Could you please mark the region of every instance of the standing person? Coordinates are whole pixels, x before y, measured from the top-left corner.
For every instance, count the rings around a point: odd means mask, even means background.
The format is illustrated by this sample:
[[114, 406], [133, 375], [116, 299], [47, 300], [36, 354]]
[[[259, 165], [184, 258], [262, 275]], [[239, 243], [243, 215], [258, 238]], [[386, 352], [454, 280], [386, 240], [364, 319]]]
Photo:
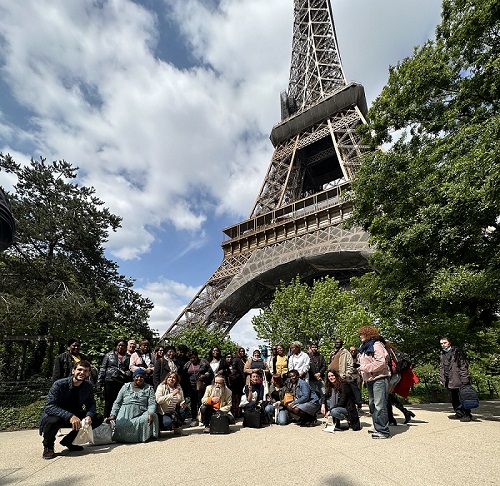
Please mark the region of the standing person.
[[153, 383], [154, 361], [153, 355], [150, 351], [150, 342], [146, 339], [142, 339], [139, 344], [139, 348], [133, 353], [130, 359], [130, 371], [133, 373], [136, 369], [140, 368], [145, 371], [145, 383], [152, 385]]
[[448, 416], [451, 419], [458, 419], [463, 422], [470, 422], [472, 419], [471, 411], [462, 407], [459, 396], [459, 390], [461, 386], [470, 383], [467, 357], [464, 351], [456, 346], [452, 346], [450, 339], [447, 336], [440, 339], [441, 350], [440, 365], [440, 381], [442, 385], [450, 391], [451, 397], [451, 404], [456, 414]]
[[385, 439], [390, 438], [389, 421], [387, 407], [390, 371], [388, 364], [388, 355], [381, 337], [377, 328], [373, 326], [363, 326], [358, 331], [362, 344], [359, 350], [359, 368], [364, 382], [368, 391], [369, 401], [369, 406], [372, 417], [374, 429], [369, 430], [373, 439]]
[[209, 363], [212, 370], [212, 372], [214, 376], [219, 372], [222, 361], [222, 356], [220, 348], [217, 346], [213, 346], [210, 350], [208, 355], [207, 360]]
[[343, 347], [343, 339], [337, 338], [335, 342], [335, 346], [333, 350], [330, 355], [330, 363], [328, 369], [331, 370], [337, 371], [343, 380], [352, 380], [353, 372], [353, 359], [351, 354], [348, 350]]
[[153, 385], [155, 390], [157, 389], [158, 385], [164, 381], [168, 373], [173, 372], [178, 373], [179, 369], [179, 366], [177, 362], [176, 351], [175, 346], [167, 346], [161, 356], [160, 354], [155, 361], [153, 375]]
[[230, 374], [228, 383], [232, 393], [232, 408], [231, 406], [232, 413], [235, 418], [239, 418], [242, 416], [240, 407], [239, 407], [245, 384], [244, 366], [246, 361], [246, 356], [245, 349], [240, 347], [237, 356], [233, 358], [232, 365], [232, 370]]
[[[353, 360], [353, 364], [352, 381], [348, 383], [352, 386], [355, 397], [358, 410], [361, 410], [362, 406], [362, 395], [361, 391], [362, 387], [362, 380], [361, 376], [359, 372], [359, 364], [358, 357], [359, 353], [358, 349], [354, 346], [350, 346], [349, 350]], [[355, 386], [351, 385], [355, 382]]]
[[312, 390], [317, 394], [321, 402], [324, 395], [324, 382], [326, 367], [326, 362], [324, 358], [318, 351], [318, 344], [314, 341], [310, 346], [310, 351], [309, 356], [310, 360], [309, 377], [309, 384]]
[[127, 355], [130, 357], [135, 353], [137, 346], [136, 340], [134, 339], [130, 339], [127, 343]]
[[44, 450], [42, 455], [43, 459], [51, 459], [55, 457], [54, 447], [56, 434], [60, 428], [69, 426], [73, 429], [59, 443], [72, 451], [81, 451], [84, 447], [72, 445], [72, 443], [81, 427], [83, 417], [94, 427], [98, 427], [103, 421], [103, 417], [96, 413], [96, 404], [94, 399], [93, 388], [89, 380], [91, 369], [90, 363], [84, 359], [74, 363], [71, 376], [56, 381], [49, 391], [39, 424], [40, 435], [43, 435], [43, 442]]
[[184, 369], [185, 364], [189, 361], [188, 355], [189, 349], [186, 345], [181, 344], [177, 346], [176, 362], [178, 367], [177, 373], [180, 375], [180, 384], [186, 397], [189, 393], [189, 383], [187, 382], [187, 378], [185, 374]]
[[54, 365], [52, 380], [54, 382], [62, 378], [71, 377], [74, 363], [78, 363], [80, 361], [85, 361], [90, 362], [86, 355], [80, 352], [81, 346], [81, 341], [77, 338], [72, 338], [67, 341], [68, 350], [57, 356]]
[[286, 379], [288, 372], [288, 357], [282, 344], [278, 344], [276, 347], [276, 353], [273, 357], [273, 369], [275, 374], [279, 374], [283, 379]]
[[[216, 375], [213, 384], [208, 386], [207, 387], [201, 401], [200, 416], [204, 426], [204, 433], [210, 433], [210, 419], [215, 411], [219, 411], [230, 415], [230, 413], [232, 402], [231, 390], [226, 387], [224, 378], [220, 375]], [[234, 423], [234, 418], [230, 416], [230, 423]]]
[[192, 417], [191, 426], [193, 427], [198, 425], [199, 423], [196, 417], [197, 416], [199, 407], [207, 385], [212, 381], [213, 375], [212, 370], [208, 361], [204, 359], [200, 359], [197, 350], [194, 349], [189, 352], [189, 361], [185, 364], [184, 369], [185, 373], [188, 378], [191, 416]]
[[277, 354], [277, 347], [278, 346], [274, 345], [271, 348], [271, 354], [267, 359], [267, 365], [271, 375], [274, 375], [276, 372], [274, 365], [275, 359], [274, 359]]
[[305, 352], [301, 351], [302, 345], [299, 341], [295, 341], [290, 344], [290, 354], [288, 358], [288, 369], [297, 371], [300, 379], [308, 383], [309, 382], [309, 378], [310, 358]]
[[246, 362], [244, 368], [244, 372], [246, 375], [246, 384], [250, 384], [250, 378], [252, 373], [257, 372], [262, 373], [261, 378], [263, 379], [265, 373], [269, 372], [266, 362], [262, 359], [260, 349], [255, 349], [252, 356]]
[[126, 352], [127, 346], [127, 341], [123, 339], [116, 339], [114, 350], [107, 353], [104, 357], [100, 368], [96, 386], [99, 393], [104, 388], [104, 398], [105, 402], [104, 411], [104, 416], [109, 417], [112, 406], [120, 390], [124, 383], [131, 381], [131, 373], [129, 369], [130, 359]]

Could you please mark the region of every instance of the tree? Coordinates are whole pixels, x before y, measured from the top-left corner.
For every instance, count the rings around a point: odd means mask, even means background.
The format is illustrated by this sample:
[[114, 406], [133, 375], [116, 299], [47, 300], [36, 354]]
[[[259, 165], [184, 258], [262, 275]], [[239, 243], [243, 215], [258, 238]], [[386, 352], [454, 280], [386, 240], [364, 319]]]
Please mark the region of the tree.
[[[374, 151], [363, 163], [353, 183], [356, 207], [351, 224], [359, 225], [369, 232], [376, 251], [371, 260], [378, 271], [353, 280], [352, 284], [367, 305], [391, 328], [396, 339], [410, 347], [418, 348], [433, 343], [443, 334], [451, 333], [457, 343], [478, 344], [486, 327], [497, 327], [500, 298], [500, 196], [500, 136], [499, 98], [500, 90], [500, 4], [494, 0], [444, 0], [441, 24], [437, 27], [435, 39], [416, 49], [413, 55], [390, 69], [389, 81], [369, 111], [369, 123], [362, 134]], [[387, 152], [375, 149], [381, 144], [390, 142], [397, 133], [403, 133]]]
[[[99, 360], [117, 336], [132, 334], [152, 338], [147, 321], [153, 303], [131, 290], [132, 282], [118, 273], [118, 265], [105, 257], [103, 246], [107, 240], [109, 231], [116, 231], [120, 225], [121, 218], [111, 213], [96, 196], [94, 188], [84, 187], [72, 182], [77, 176], [78, 169], [63, 160], [47, 164], [44, 158], [23, 167], [7, 155], [0, 154], [0, 169], [17, 177], [17, 182], [11, 195], [12, 211], [17, 221], [17, 231], [14, 245], [0, 256], [0, 317], [5, 335], [52, 335], [63, 349], [69, 336], [79, 336], [85, 343], [85, 353]], [[34, 350], [30, 350], [30, 372], [39, 373], [43, 359], [50, 359], [45, 352], [45, 342], [41, 342]]]
[[372, 324], [372, 318], [364, 308], [356, 301], [356, 297], [352, 292], [340, 288], [338, 282], [333, 278], [327, 277], [317, 280], [310, 286], [306, 283], [302, 283], [298, 275], [289, 285], [282, 284], [276, 291], [273, 300], [269, 306], [261, 311], [259, 315], [252, 317], [252, 323], [258, 337], [272, 344], [282, 343], [286, 346], [294, 340], [299, 340], [305, 345], [314, 341], [318, 342], [321, 351], [328, 355], [334, 346], [335, 339], [341, 337], [345, 343], [360, 343], [356, 330], [363, 326]]
[[176, 346], [182, 344], [186, 345], [189, 349], [196, 349], [201, 357], [206, 357], [212, 347], [217, 346], [221, 351], [223, 356], [227, 352], [236, 353], [238, 348], [238, 344], [232, 341], [229, 337], [216, 330], [209, 329], [204, 324], [197, 324], [185, 328], [177, 335], [170, 338], [168, 344]]

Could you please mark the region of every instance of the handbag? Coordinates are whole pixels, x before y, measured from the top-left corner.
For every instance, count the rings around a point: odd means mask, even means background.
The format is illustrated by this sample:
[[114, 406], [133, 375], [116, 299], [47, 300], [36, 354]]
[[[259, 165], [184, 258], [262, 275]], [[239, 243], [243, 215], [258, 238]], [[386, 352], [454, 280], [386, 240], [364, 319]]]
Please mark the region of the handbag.
[[230, 422], [229, 414], [223, 412], [217, 411], [212, 416], [210, 422], [210, 434], [229, 434], [230, 432], [229, 426]]
[[88, 443], [92, 443], [93, 439], [93, 431], [91, 426], [87, 420], [83, 418], [82, 425], [73, 441], [72, 445], [83, 445]]
[[109, 444], [114, 442], [112, 438], [114, 426], [114, 421], [109, 422], [111, 423], [104, 422], [99, 426], [93, 430], [93, 437], [91, 441], [92, 445], [100, 445]]
[[283, 399], [283, 405], [287, 406], [289, 404], [292, 402], [293, 402], [294, 399], [292, 394], [288, 392], [285, 392]]

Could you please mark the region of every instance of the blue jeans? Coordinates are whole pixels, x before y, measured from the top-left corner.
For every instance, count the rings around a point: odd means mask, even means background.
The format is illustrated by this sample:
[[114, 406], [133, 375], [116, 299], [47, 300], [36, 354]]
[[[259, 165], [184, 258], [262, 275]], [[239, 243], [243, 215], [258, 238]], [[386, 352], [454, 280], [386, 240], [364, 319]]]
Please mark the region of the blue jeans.
[[[166, 415], [157, 414], [159, 415], [160, 422], [160, 426], [162, 430], [168, 430], [166, 431], [172, 430], [173, 421], [172, 416], [164, 414]], [[179, 415], [182, 421], [183, 423], [185, 419], [189, 410], [190, 409], [186, 408], [179, 407]], [[179, 424], [175, 424], [176, 426], [180, 426]]]
[[381, 378], [370, 382], [366, 382], [369, 398], [369, 408], [372, 415], [373, 424], [376, 431], [385, 435], [390, 435], [388, 413], [387, 409], [389, 377]]
[[[285, 407], [281, 406], [280, 405], [279, 409], [277, 421], [277, 424], [282, 425], [287, 425], [288, 421], [288, 413]], [[265, 408], [265, 412], [269, 418], [271, 423], [275, 413], [276, 408], [271, 404], [267, 404]]]
[[346, 420], [347, 418], [348, 413], [346, 408], [340, 407], [336, 407], [330, 410], [330, 415], [336, 419], [341, 420]]

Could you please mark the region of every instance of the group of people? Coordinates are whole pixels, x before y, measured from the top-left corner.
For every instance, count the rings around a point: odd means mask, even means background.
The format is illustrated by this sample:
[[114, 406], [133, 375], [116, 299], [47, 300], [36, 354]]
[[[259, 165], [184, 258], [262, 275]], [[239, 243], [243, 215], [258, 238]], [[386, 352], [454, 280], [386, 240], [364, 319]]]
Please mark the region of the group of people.
[[[174, 434], [180, 434], [187, 418], [191, 416], [190, 426], [203, 425], [205, 433], [210, 431], [210, 419], [216, 411], [228, 415], [232, 423], [239, 417], [258, 411], [267, 423], [283, 425], [293, 422], [306, 427], [317, 424], [317, 413], [335, 420], [335, 430], [349, 429], [360, 430], [359, 411], [362, 407], [361, 390], [363, 383], [368, 392], [370, 413], [373, 421], [372, 438], [381, 439], [390, 437], [389, 425], [397, 425], [391, 410], [393, 405], [402, 410], [406, 424], [415, 415], [401, 404], [398, 395], [406, 398], [411, 387], [418, 381], [406, 356], [381, 337], [376, 327], [366, 326], [359, 329], [360, 347], [344, 348], [342, 340], [338, 338], [327, 361], [319, 352], [317, 343], [312, 343], [306, 353], [298, 341], [291, 342], [287, 351], [281, 343], [271, 347], [271, 356], [267, 356], [267, 348], [257, 349], [248, 358], [244, 348], [239, 348], [237, 354], [227, 353], [223, 356], [217, 345], [211, 348], [206, 359], [184, 346], [157, 347], [152, 351], [147, 340], [140, 341], [117, 339], [112, 350], [105, 355], [95, 379], [96, 390], [104, 395], [104, 415], [96, 414], [91, 364], [85, 355], [80, 352], [81, 342], [75, 338], [68, 341], [68, 350], [57, 358], [54, 373], [55, 380], [49, 393], [40, 422], [40, 432], [43, 436], [44, 458], [49, 459], [55, 456], [54, 447], [56, 434], [61, 427], [70, 426], [73, 430], [59, 442], [71, 450], [81, 450], [73, 441], [85, 418], [95, 429], [106, 420], [115, 422], [113, 440], [127, 443], [142, 442], [158, 437], [160, 430], [173, 430]], [[470, 413], [461, 409], [455, 385], [469, 380], [464, 372], [466, 361], [462, 351], [452, 347], [448, 338], [442, 338], [442, 383], [452, 390], [452, 401], [457, 417], [466, 420]], [[347, 427], [341, 425], [342, 420], [347, 422]]]

